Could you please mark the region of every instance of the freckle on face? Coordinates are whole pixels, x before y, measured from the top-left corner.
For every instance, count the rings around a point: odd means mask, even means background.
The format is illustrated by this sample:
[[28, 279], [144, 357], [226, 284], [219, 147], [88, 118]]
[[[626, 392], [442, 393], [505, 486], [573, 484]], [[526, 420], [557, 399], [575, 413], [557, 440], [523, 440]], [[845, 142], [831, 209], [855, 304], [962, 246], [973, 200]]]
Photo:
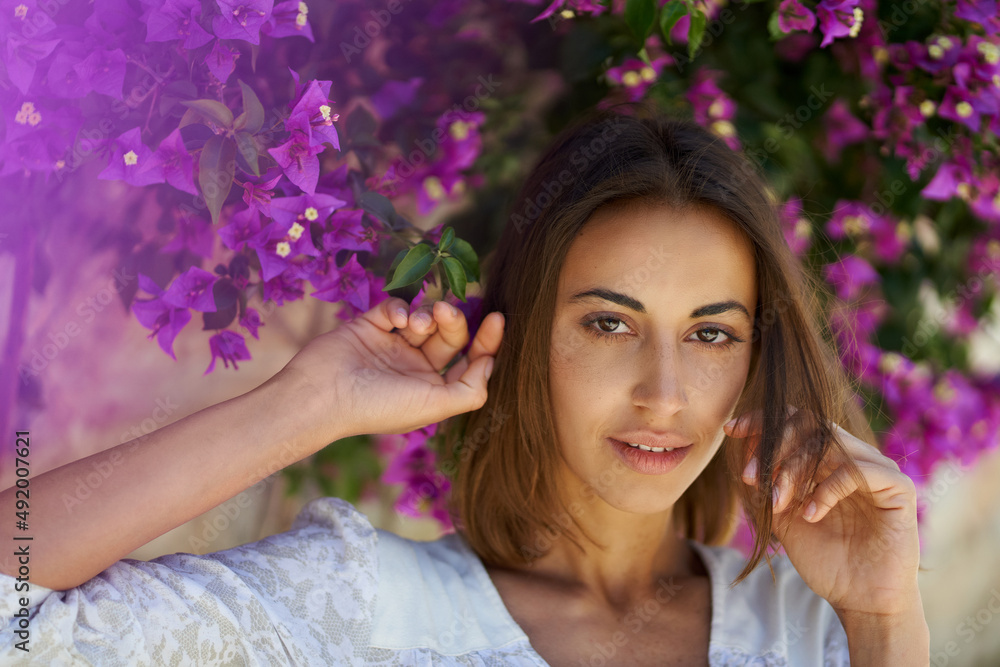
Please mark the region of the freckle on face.
[[[758, 295], [752, 247], [731, 221], [709, 208], [676, 211], [667, 207], [622, 206], [597, 210], [571, 245], [559, 276], [550, 359], [550, 395], [559, 446], [567, 463], [562, 474], [596, 487], [606, 502], [625, 510], [647, 513], [669, 508], [705, 467], [722, 443], [722, 424], [728, 420], [746, 380], [751, 354], [752, 316]], [[663, 476], [650, 476], [627, 471], [618, 474], [616, 484], [598, 484], [600, 475], [620, 462], [605, 438], [632, 430], [671, 431], [694, 443], [680, 467]], [[733, 301], [748, 310], [748, 317], [734, 307], [714, 314], [690, 317], [699, 307]], [[630, 297], [621, 302], [595, 297], [573, 299], [573, 295], [596, 290]], [[588, 326], [597, 332], [625, 334], [617, 338], [590, 335], [584, 322], [605, 318]], [[727, 348], [721, 344], [734, 338], [743, 339]], [[697, 333], [714, 325], [714, 332]]]

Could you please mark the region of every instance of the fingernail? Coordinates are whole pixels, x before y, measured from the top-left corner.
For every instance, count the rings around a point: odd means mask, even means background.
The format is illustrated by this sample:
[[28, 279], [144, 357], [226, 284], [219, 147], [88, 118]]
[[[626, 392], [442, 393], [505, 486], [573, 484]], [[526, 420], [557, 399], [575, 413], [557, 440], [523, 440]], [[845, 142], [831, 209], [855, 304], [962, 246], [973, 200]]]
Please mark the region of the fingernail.
[[408, 314], [405, 308], [400, 307], [396, 309], [396, 313], [406, 318], [408, 317]]
[[810, 521], [815, 514], [817, 509], [815, 501], [811, 501], [803, 514], [803, 518]]
[[752, 457], [746, 467], [743, 473], [743, 478], [751, 481], [755, 481], [757, 476], [758, 463], [756, 458]]
[[772, 508], [777, 508], [781, 495], [780, 486], [780, 480], [779, 483], [774, 486], [772, 493]]
[[424, 312], [420, 312], [415, 316], [415, 320], [421, 324], [428, 326], [431, 322], [431, 318]]
[[738, 420], [738, 418], [733, 418], [733, 419], [729, 421], [724, 425], [727, 427], [731, 428], [735, 425]]
[[485, 376], [488, 381], [491, 376], [494, 366], [494, 360], [492, 358], [488, 360], [485, 372]]
[[452, 304], [448, 304], [450, 309], [451, 315], [456, 318], [459, 314], [459, 313], [458, 309], [453, 305]]

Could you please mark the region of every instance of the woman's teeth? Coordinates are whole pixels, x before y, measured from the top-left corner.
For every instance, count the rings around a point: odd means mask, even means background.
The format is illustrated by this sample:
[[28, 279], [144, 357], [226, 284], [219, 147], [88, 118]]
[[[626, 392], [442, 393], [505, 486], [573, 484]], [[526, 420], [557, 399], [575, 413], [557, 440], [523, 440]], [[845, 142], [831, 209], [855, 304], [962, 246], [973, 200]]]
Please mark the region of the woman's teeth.
[[644, 445], [632, 443], [625, 443], [632, 447], [641, 449], [642, 450], [656, 452], [673, 451], [674, 448], [660, 448], [654, 447], [652, 448]]

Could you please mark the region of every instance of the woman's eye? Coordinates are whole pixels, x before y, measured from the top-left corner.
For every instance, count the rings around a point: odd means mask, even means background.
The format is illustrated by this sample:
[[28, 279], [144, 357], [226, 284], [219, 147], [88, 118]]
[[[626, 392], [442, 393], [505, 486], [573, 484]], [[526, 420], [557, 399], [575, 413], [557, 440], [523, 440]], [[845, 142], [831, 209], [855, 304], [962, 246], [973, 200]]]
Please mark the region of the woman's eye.
[[702, 342], [713, 343], [718, 339], [720, 334], [725, 335], [725, 332], [718, 329], [702, 329], [696, 332], [696, 334]]
[[619, 333], [624, 333], [624, 329], [627, 328], [622, 320], [615, 318], [602, 318], [595, 320], [595, 322], [602, 332], [610, 334]]

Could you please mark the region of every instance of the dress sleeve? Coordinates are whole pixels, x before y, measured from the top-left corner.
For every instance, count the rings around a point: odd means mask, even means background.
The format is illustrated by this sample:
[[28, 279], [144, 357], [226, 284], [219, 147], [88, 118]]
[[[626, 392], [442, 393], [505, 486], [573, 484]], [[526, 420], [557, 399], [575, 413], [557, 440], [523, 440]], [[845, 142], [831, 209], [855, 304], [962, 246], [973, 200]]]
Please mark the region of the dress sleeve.
[[[175, 664], [224, 665], [346, 664], [367, 651], [377, 596], [377, 535], [369, 521], [348, 502], [334, 498], [321, 498], [308, 503], [296, 518], [291, 530], [250, 544], [202, 556], [180, 553], [147, 561], [123, 559], [76, 588], [58, 592], [30, 583], [29, 592], [14, 592], [17, 579], [0, 573], [0, 629], [0, 664], [78, 665], [160, 665]], [[28, 597], [25, 622], [19, 598]]]

